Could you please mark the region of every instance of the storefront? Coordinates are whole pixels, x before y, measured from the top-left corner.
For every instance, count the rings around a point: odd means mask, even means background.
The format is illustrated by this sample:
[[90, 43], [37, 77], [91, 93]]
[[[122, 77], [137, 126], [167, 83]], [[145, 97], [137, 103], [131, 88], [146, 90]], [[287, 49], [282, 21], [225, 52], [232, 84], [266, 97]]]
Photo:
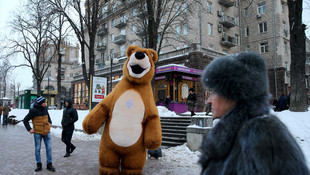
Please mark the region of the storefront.
[[202, 75], [203, 71], [201, 70], [186, 67], [186, 66], [174, 64], [168, 64], [170, 65], [161, 66], [156, 69], [155, 81], [154, 86], [154, 93], [156, 104], [163, 106], [165, 98], [169, 95], [171, 100], [169, 107], [171, 111], [178, 113], [182, 113], [187, 111], [186, 99], [189, 93], [189, 88], [194, 88], [197, 95], [197, 82], [198, 78]]
[[37, 97], [37, 91], [31, 90], [24, 90], [19, 92], [19, 100], [18, 105], [19, 109], [28, 109], [32, 108], [32, 106], [34, 103]]

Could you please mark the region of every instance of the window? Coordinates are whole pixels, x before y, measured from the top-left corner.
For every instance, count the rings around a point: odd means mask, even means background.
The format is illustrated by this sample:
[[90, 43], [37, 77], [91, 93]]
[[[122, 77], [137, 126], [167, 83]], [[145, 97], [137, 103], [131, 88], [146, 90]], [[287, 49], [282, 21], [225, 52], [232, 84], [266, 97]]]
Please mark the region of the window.
[[70, 77], [73, 77], [73, 73], [70, 73]]
[[260, 52], [263, 53], [267, 53], [269, 51], [268, 48], [268, 42], [264, 42], [266, 43], [261, 43], [260, 46]]
[[212, 13], [212, 3], [209, 1], [207, 1], [207, 13]]
[[105, 14], [108, 10], [108, 6], [104, 6], [102, 9], [102, 14]]
[[260, 33], [264, 33], [267, 32], [267, 22], [262, 22], [264, 23], [259, 23], [259, 31]]
[[137, 28], [134, 24], [132, 27], [132, 33], [136, 33], [137, 32]]
[[213, 24], [208, 23], [208, 35], [212, 35], [213, 33]]
[[126, 35], [126, 29], [122, 29], [120, 32], [120, 35]]
[[187, 48], [188, 46], [189, 45], [185, 44], [184, 43], [183, 48]]
[[175, 7], [176, 15], [179, 16], [180, 14], [180, 10], [181, 10], [179, 6], [180, 5], [176, 5]]
[[105, 38], [102, 39], [102, 42], [103, 46], [106, 46], [107, 40], [106, 36]]
[[250, 51], [251, 49], [250, 50], [250, 45], [247, 45], [246, 47], [246, 51]]
[[282, 26], [283, 30], [283, 34], [286, 38], [288, 35], [288, 34], [286, 22], [283, 21]]
[[238, 25], [238, 16], [236, 14], [234, 17], [234, 21], [235, 25]]
[[281, 10], [284, 14], [284, 7], [285, 9], [284, 3], [281, 3]]
[[187, 26], [187, 24], [183, 24], [183, 35], [187, 35], [188, 31]]
[[245, 27], [245, 36], [248, 37], [249, 35], [249, 27], [247, 27], [249, 26]]
[[138, 9], [134, 8], [132, 10], [132, 16], [136, 16], [137, 14], [137, 10]]
[[183, 13], [187, 13], [188, 6], [186, 2], [185, 1], [182, 5], [182, 9]]
[[116, 20], [114, 19], [112, 19], [112, 26], [115, 26], [116, 22]]
[[238, 45], [239, 43], [239, 35], [237, 34], [235, 34], [235, 44]]
[[120, 17], [120, 22], [126, 23], [127, 17], [126, 19], [126, 14], [122, 14]]
[[244, 11], [244, 17], [248, 17], [248, 8], [245, 8]]
[[212, 49], [214, 49], [214, 45], [213, 44], [209, 44], [209, 48]]
[[176, 29], [176, 36], [179, 37], [180, 35], [180, 26], [178, 26], [180, 25], [176, 26], [175, 31]]
[[265, 13], [266, 11], [266, 3], [264, 2], [265, 3], [258, 4], [258, 15], [261, 15]]
[[115, 35], [113, 33], [111, 36], [112, 43], [114, 41]]
[[161, 39], [161, 35], [162, 34], [158, 33], [158, 43], [160, 43]]
[[127, 55], [125, 53], [127, 52], [125, 51], [126, 49], [125, 45], [122, 45], [120, 48], [120, 55], [121, 57]]

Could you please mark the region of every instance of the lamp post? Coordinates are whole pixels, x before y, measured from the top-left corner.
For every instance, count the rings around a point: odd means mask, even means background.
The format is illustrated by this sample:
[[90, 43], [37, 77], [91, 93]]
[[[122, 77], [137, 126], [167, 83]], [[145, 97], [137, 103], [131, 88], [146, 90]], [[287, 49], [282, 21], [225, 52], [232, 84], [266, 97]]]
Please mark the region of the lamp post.
[[20, 100], [19, 95], [19, 89], [21, 85], [19, 84], [21, 83], [17, 83], [18, 92], [17, 93], [18, 98], [16, 99], [18, 99], [17, 103], [16, 108], [19, 108], [19, 98]]
[[112, 55], [110, 55], [110, 92], [112, 92], [112, 68], [113, 60]]
[[48, 93], [48, 101], [47, 106], [49, 106], [50, 102], [50, 91], [49, 93], [50, 89], [49, 83], [50, 81], [50, 74], [48, 71], [48, 89], [47, 87]]

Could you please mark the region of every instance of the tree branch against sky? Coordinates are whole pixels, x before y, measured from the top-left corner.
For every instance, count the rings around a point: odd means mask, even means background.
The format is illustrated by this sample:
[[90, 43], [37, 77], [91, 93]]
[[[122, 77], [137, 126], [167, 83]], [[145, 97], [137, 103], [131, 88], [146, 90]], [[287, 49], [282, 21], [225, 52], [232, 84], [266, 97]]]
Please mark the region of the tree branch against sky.
[[37, 90], [37, 94], [41, 96], [41, 83], [45, 74], [47, 71], [52, 58], [50, 55], [47, 55], [47, 50], [50, 44], [50, 41], [52, 37], [50, 33], [51, 26], [54, 16], [49, 14], [49, 7], [45, 0], [27, 0], [21, 9], [16, 15], [13, 20], [11, 24], [14, 33], [13, 37], [8, 39], [9, 43], [8, 46], [9, 52], [8, 56], [17, 55], [21, 54], [26, 61], [28, 65], [31, 69], [34, 77], [36, 81]]

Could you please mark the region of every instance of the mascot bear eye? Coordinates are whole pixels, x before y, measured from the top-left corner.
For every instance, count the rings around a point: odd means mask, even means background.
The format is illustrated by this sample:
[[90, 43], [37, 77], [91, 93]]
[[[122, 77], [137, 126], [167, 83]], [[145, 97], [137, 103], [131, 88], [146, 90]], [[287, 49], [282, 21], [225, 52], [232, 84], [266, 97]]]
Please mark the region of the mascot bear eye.
[[141, 74], [145, 69], [138, 65], [132, 65], [134, 66], [131, 65], [132, 72], [136, 74]]

